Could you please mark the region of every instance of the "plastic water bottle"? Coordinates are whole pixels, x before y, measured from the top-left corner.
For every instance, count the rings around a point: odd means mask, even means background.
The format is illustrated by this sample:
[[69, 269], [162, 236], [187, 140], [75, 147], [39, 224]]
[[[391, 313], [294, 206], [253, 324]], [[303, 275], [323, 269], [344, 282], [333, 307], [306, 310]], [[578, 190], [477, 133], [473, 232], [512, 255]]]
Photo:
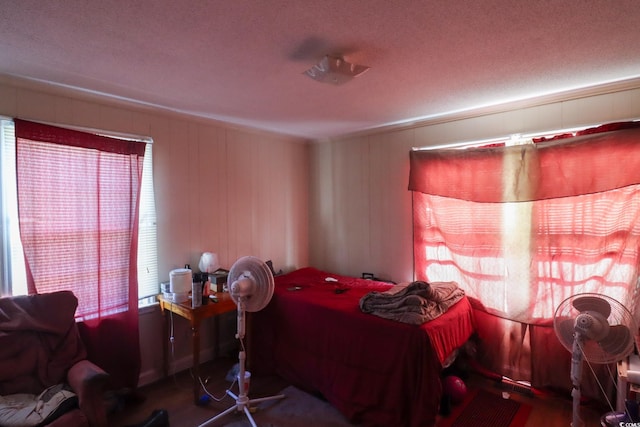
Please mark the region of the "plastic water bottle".
[[192, 308], [196, 308], [201, 306], [202, 304], [202, 285], [200, 281], [195, 279], [192, 283]]

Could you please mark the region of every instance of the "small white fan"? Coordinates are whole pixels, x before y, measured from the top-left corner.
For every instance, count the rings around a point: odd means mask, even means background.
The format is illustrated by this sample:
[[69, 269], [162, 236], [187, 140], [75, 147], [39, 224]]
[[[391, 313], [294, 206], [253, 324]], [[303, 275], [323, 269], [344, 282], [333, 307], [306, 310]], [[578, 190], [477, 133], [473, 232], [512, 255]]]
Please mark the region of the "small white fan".
[[575, 294], [566, 299], [557, 307], [554, 318], [554, 329], [557, 336], [563, 346], [572, 353], [571, 372], [573, 406], [572, 427], [584, 426], [579, 414], [580, 396], [580, 386], [582, 375], [582, 366], [584, 358], [589, 362], [603, 364], [616, 362], [623, 359], [633, 352], [637, 327], [632, 315], [621, 303], [605, 295], [591, 293]]
[[233, 265], [228, 276], [230, 296], [237, 306], [237, 331], [236, 338], [240, 341], [238, 381], [239, 385], [239, 395], [235, 394], [228, 389], [226, 393], [236, 400], [236, 404], [200, 425], [200, 427], [205, 426], [230, 413], [236, 411], [245, 413], [252, 427], [257, 427], [249, 409], [251, 404], [271, 400], [285, 398], [284, 394], [256, 399], [249, 399], [244, 380], [245, 374], [246, 353], [244, 349], [245, 323], [246, 312], [256, 312], [262, 310], [272, 298], [274, 290], [274, 278], [268, 266], [257, 257], [247, 256], [237, 260]]

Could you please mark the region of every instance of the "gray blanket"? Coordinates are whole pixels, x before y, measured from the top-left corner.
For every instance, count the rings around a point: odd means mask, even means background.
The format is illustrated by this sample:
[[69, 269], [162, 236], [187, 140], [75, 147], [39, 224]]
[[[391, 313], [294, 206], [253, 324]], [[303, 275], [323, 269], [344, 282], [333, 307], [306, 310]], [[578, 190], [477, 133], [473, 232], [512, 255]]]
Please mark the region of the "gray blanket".
[[384, 292], [371, 292], [363, 296], [360, 300], [360, 308], [364, 312], [388, 319], [410, 324], [419, 325], [436, 318], [446, 312], [450, 307], [461, 299], [465, 294], [463, 290], [459, 288], [456, 282], [438, 282], [428, 283], [421, 281], [417, 281], [409, 283], [399, 284]]

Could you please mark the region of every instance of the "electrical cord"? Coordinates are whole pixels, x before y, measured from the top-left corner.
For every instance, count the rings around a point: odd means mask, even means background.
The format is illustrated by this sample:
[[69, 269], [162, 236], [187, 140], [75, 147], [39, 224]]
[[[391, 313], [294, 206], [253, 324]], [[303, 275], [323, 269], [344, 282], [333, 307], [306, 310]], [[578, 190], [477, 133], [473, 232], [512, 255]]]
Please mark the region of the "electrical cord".
[[170, 362], [173, 367], [172, 378], [176, 387], [185, 389], [188, 388], [186, 385], [179, 385], [176, 373], [176, 369], [175, 340], [174, 317], [173, 308], [173, 300], [170, 303], [169, 317], [170, 321], [170, 331], [169, 336], [170, 350]]
[[[611, 411], [615, 411], [614, 407], [607, 394], [605, 390], [603, 385], [596, 374], [595, 370], [589, 360], [586, 356], [583, 349], [582, 345], [579, 345], [580, 350], [584, 359], [592, 374], [600, 391], [604, 397], [608, 406]], [[610, 367], [606, 367], [608, 375], [609, 373], [609, 378], [613, 384], [616, 384], [617, 378], [615, 378], [612, 370]], [[618, 394], [621, 391], [617, 390]]]
[[224, 398], [228, 397], [227, 391], [231, 391], [236, 383], [237, 382], [237, 378], [233, 380], [233, 381], [221, 397], [217, 397], [210, 393], [203, 382], [201, 378], [198, 378], [201, 385], [206, 395], [217, 402], [221, 402]]
[[[233, 380], [230, 385], [225, 391], [223, 397], [217, 397], [210, 393], [206, 387], [206, 380], [203, 384], [202, 378], [198, 378], [199, 382], [207, 396], [219, 403], [221, 401], [228, 396], [228, 392], [232, 391], [233, 388], [238, 381], [238, 374], [233, 376]], [[239, 343], [242, 351], [245, 351], [244, 339], [239, 339]]]
[[174, 345], [174, 331], [173, 312], [173, 302], [170, 302], [170, 311], [169, 309], [170, 317], [170, 338], [169, 338], [171, 345], [172, 353], [172, 357], [173, 355]]
[[[185, 386], [181, 386], [178, 382], [175, 370], [176, 357], [175, 354], [175, 335], [173, 311], [173, 302], [170, 302], [169, 319], [170, 317], [170, 328], [169, 339], [171, 350], [171, 362], [174, 366], [174, 370], [172, 376], [175, 385], [180, 388], [188, 388]], [[209, 376], [203, 381], [202, 377], [198, 375], [197, 379], [205, 393], [208, 397], [218, 402], [222, 401], [226, 397], [228, 396], [227, 391], [231, 391], [237, 382], [237, 374], [229, 387], [228, 387], [223, 396], [218, 397], [209, 392], [206, 386], [210, 378]], [[196, 379], [191, 368], [189, 370], [190, 376], [192, 381]], [[244, 351], [244, 343], [240, 340], [242, 347]]]
[[170, 351], [170, 360], [173, 367], [172, 377], [176, 386], [178, 385], [177, 380], [175, 373], [175, 340], [174, 329], [173, 306], [173, 301], [171, 301], [170, 304], [169, 316], [170, 322], [170, 331], [169, 335]]
[[[595, 371], [592, 366], [587, 359], [587, 364], [591, 372], [595, 379], [597, 384], [600, 391], [604, 397], [608, 406], [611, 411], [615, 411], [613, 404], [610, 399], [601, 382], [598, 378]], [[613, 371], [608, 367], [606, 367], [609, 378], [612, 382], [612, 384], [616, 384], [617, 378], [615, 378]], [[617, 393], [621, 391], [616, 390]], [[626, 408], [625, 411], [626, 413]]]

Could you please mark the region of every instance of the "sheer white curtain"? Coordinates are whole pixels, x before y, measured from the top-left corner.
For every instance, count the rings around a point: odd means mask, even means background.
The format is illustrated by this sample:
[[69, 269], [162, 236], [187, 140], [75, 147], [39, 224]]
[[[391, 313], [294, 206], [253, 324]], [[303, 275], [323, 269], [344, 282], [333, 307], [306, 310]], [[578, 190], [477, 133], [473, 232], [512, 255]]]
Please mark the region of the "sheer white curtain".
[[456, 280], [475, 303], [479, 330], [485, 351], [481, 356], [485, 365], [498, 373], [539, 385], [570, 386], [568, 371], [570, 354], [557, 342], [552, 327], [552, 319], [556, 308], [565, 298], [576, 293], [593, 292], [608, 295], [621, 302], [638, 318], [638, 270], [640, 252], [640, 128], [636, 122], [610, 125], [569, 136], [514, 147], [500, 146], [462, 150], [416, 151], [411, 153], [410, 188], [413, 192], [415, 279], [431, 281]]

